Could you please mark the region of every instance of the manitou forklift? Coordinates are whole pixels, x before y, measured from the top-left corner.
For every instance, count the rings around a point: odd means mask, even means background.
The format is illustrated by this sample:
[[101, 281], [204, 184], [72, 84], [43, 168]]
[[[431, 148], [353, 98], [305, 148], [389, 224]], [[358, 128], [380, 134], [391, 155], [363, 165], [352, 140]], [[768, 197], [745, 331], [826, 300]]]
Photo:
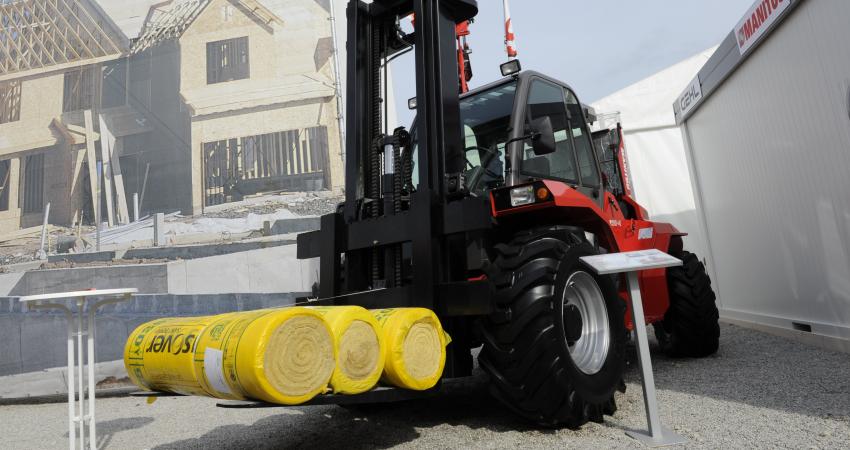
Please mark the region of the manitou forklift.
[[[649, 221], [645, 210], [632, 198], [620, 126], [591, 134], [592, 109], [582, 105], [569, 85], [537, 72], [521, 71], [518, 59], [502, 65], [503, 79], [461, 95], [464, 73], [458, 51], [457, 25], [472, 19], [479, 11], [475, 0], [350, 0], [347, 10], [347, 123], [345, 200], [336, 213], [321, 217], [321, 230], [298, 236], [298, 258], [320, 258], [320, 280], [314, 301], [318, 304], [359, 305], [367, 308], [424, 307], [434, 310], [451, 336], [444, 379], [472, 375], [472, 349], [483, 346], [477, 360], [489, 379], [491, 393], [516, 413], [540, 425], [576, 427], [615, 412], [614, 391], [622, 388], [628, 330], [633, 326], [626, 312], [630, 299], [624, 278], [595, 275], [578, 260], [584, 255], [645, 249], [660, 249], [684, 260], [684, 267], [645, 271], [639, 276], [647, 322], [654, 324], [660, 344], [673, 355], [697, 357], [713, 354], [718, 348], [718, 314], [709, 279], [699, 258], [683, 249], [683, 234], [670, 224]], [[399, 128], [387, 134], [382, 128], [382, 65], [411, 47], [415, 50], [417, 117], [410, 130]], [[414, 13], [414, 31], [405, 34], [399, 22]]]

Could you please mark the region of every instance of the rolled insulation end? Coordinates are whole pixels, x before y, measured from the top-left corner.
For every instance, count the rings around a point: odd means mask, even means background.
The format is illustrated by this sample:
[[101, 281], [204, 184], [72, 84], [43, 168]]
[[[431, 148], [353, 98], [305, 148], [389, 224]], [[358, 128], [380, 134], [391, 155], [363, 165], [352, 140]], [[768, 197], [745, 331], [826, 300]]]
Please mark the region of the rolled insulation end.
[[366, 309], [356, 306], [339, 306], [335, 307], [314, 307], [310, 308], [321, 313], [332, 330], [337, 350], [337, 364], [330, 383], [335, 393], [346, 394], [359, 394], [367, 391], [376, 385], [380, 378], [384, 368], [385, 354], [384, 342], [380, 337], [381, 328], [374, 316]]
[[424, 390], [432, 388], [440, 380], [445, 365], [446, 347], [451, 340], [443, 330], [438, 318], [432, 311], [422, 308], [398, 308], [390, 309], [372, 310], [373, 314], [382, 327], [382, 336], [385, 343], [385, 365], [382, 380], [395, 386], [415, 390]]
[[195, 367], [201, 383], [210, 395], [221, 398], [244, 399], [248, 398], [274, 403], [291, 405], [303, 403], [326, 391], [335, 366], [336, 355], [331, 331], [319, 313], [306, 308], [295, 307], [233, 314], [215, 321], [209, 325], [199, 339], [196, 351]]

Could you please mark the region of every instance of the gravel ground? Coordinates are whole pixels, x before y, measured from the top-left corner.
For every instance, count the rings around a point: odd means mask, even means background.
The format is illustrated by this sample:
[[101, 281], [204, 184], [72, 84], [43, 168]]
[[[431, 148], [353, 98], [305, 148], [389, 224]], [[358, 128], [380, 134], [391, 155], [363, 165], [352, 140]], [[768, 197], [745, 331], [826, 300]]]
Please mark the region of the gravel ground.
[[[578, 430], [537, 430], [512, 416], [488, 397], [482, 375], [446, 385], [440, 395], [428, 399], [349, 410], [333, 406], [236, 410], [215, 408], [215, 400], [203, 398], [161, 398], [149, 405], [141, 398], [110, 398], [98, 400], [99, 448], [135, 449], [232, 448], [451, 448], [640, 448], [623, 431], [645, 427], [642, 397], [633, 350], [625, 394], [618, 394], [619, 411], [603, 424], [589, 424]], [[663, 423], [690, 439], [688, 448], [847, 448], [850, 443], [850, 357], [724, 323], [719, 355], [701, 360], [669, 360], [652, 349]], [[62, 404], [46, 405], [0, 406], [0, 447], [30, 449], [67, 448], [67, 407]]]

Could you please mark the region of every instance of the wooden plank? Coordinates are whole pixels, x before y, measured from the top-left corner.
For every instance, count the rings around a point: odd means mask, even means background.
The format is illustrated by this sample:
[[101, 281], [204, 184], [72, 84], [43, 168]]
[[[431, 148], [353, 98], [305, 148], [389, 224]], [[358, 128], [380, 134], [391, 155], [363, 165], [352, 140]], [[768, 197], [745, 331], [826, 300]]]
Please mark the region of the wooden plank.
[[[42, 225], [32, 227], [5, 233], [0, 238], [0, 242], [9, 242], [30, 237], [36, 236], [40, 234], [42, 230]], [[58, 228], [52, 225], [48, 225], [48, 232], [53, 232]]]
[[[64, 124], [64, 126], [68, 131], [79, 134], [84, 135], [85, 135], [86, 131], [85, 128], [77, 126], [78, 125], [68, 124]], [[100, 134], [95, 132], [92, 135], [94, 140], [96, 141], [100, 139]], [[58, 119], [53, 119], [56, 120]]]
[[[74, 164], [71, 183], [71, 187], [68, 195], [73, 198], [74, 193], [79, 189], [79, 185], [82, 175], [82, 165], [85, 160], [86, 150], [84, 149], [78, 149], [73, 157], [74, 159], [73, 165]], [[72, 224], [82, 220], [82, 209], [76, 209], [73, 215]]]
[[98, 184], [98, 177], [97, 172], [95, 146], [92, 114], [91, 110], [84, 110], [84, 118], [86, 133], [86, 153], [93, 209], [94, 213], [93, 218], [96, 222], [99, 218], [99, 197], [97, 188]]
[[[71, 124], [66, 124], [62, 122], [61, 118], [54, 118], [51, 125], [61, 134], [68, 144], [72, 145], [85, 143], [86, 128]], [[99, 133], [93, 132], [92, 135], [95, 142], [100, 139]]]
[[99, 121], [101, 137], [101, 155], [103, 179], [103, 184], [107, 213], [107, 218], [108, 226], [111, 227], [116, 224], [112, 193], [111, 152], [113, 140], [109, 134], [108, 129], [105, 123], [103, 115], [99, 115]]
[[123, 224], [130, 223], [129, 211], [126, 197], [126, 193], [120, 163], [120, 157], [123, 147], [123, 140], [116, 140], [113, 146], [111, 146], [111, 162], [113, 179], [115, 186], [117, 201], [119, 223]]
[[141, 212], [144, 202], [145, 195], [149, 172], [150, 167], [150, 163], [147, 163], [143, 180], [143, 183], [139, 201], [139, 206]]

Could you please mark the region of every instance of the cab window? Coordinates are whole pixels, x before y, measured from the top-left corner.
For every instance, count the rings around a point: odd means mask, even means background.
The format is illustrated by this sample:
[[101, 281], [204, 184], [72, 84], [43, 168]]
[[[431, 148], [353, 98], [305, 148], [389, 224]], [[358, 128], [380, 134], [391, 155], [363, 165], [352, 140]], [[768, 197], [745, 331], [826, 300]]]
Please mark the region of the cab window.
[[565, 93], [562, 87], [536, 78], [531, 85], [528, 97], [527, 124], [533, 120], [548, 116], [552, 122], [556, 145], [556, 151], [550, 154], [542, 156], [535, 155], [529, 142], [525, 142], [522, 154], [521, 173], [525, 175], [538, 178], [557, 179], [576, 184], [578, 181], [571, 129], [567, 111]]
[[573, 93], [567, 90], [567, 107], [569, 111], [571, 134], [575, 147], [581, 180], [581, 184], [588, 187], [595, 187], [599, 186], [599, 175], [593, 153], [593, 146], [591, 138], [585, 124], [582, 107]]

